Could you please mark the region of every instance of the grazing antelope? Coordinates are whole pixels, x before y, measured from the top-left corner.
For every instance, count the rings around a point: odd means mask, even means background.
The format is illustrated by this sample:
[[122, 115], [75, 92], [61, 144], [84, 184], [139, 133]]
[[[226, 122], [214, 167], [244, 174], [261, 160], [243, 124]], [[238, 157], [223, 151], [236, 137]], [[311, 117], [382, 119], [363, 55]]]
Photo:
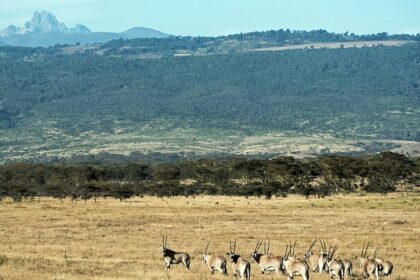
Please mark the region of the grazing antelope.
[[168, 248], [167, 247], [167, 237], [163, 236], [162, 253], [164, 261], [166, 265], [166, 269], [169, 270], [172, 263], [173, 264], [178, 264], [182, 263], [187, 271], [189, 270], [190, 264], [190, 257], [187, 253], [181, 252], [176, 252]]
[[333, 248], [330, 247], [327, 258], [327, 262], [324, 268], [329, 274], [331, 277], [331, 279], [334, 279], [334, 275], [338, 280], [344, 280], [345, 268], [344, 264], [341, 260], [337, 259], [333, 259], [335, 253], [337, 249], [337, 245]]
[[249, 262], [241, 257], [241, 256], [235, 253], [236, 245], [236, 239], [234, 242], [230, 241], [230, 252], [226, 254], [230, 257], [230, 259], [235, 280], [236, 278], [237, 280], [237, 274], [239, 273], [241, 279], [244, 280], [250, 280], [251, 274], [251, 267]]
[[315, 244], [316, 244], [317, 240], [313, 240], [309, 248], [306, 252], [303, 258], [308, 264], [308, 265], [313, 272], [319, 271], [317, 272], [322, 273], [323, 269], [323, 267], [320, 268], [320, 264], [325, 264], [325, 259], [326, 261], [327, 254], [324, 241], [320, 239], [320, 243], [322, 248], [319, 252], [319, 254], [317, 254], [313, 253], [312, 249]]
[[223, 275], [227, 276], [226, 260], [224, 257], [220, 256], [213, 256], [209, 253], [208, 252], [209, 242], [208, 242], [203, 253], [202, 252], [203, 260], [203, 264], [207, 264], [208, 267], [212, 276], [214, 275], [215, 271], [220, 271]]
[[366, 255], [368, 248], [369, 244], [367, 244], [365, 249], [365, 243], [364, 243], [362, 248], [362, 252], [360, 257], [357, 258], [359, 262], [359, 264], [362, 270], [363, 277], [366, 278], [374, 277], [378, 280], [379, 278], [379, 265], [375, 260], [369, 259]]
[[379, 275], [382, 276], [386, 277], [387, 276], [391, 276], [393, 269], [393, 265], [391, 262], [383, 260], [384, 259], [378, 258], [377, 259], [377, 255], [379, 251], [379, 247], [378, 245], [374, 253], [373, 258], [379, 265]]
[[302, 259], [297, 259], [294, 254], [296, 243], [295, 241], [292, 251], [292, 247], [290, 243], [290, 247], [288, 252], [287, 247], [286, 248], [286, 253], [282, 263], [282, 265], [286, 275], [287, 275], [289, 280], [293, 280], [296, 275], [301, 276], [305, 280], [309, 280], [309, 267], [307, 263]]
[[282, 268], [282, 263], [283, 257], [279, 256], [274, 256], [269, 253], [270, 247], [270, 241], [268, 242], [267, 249], [264, 241], [264, 253], [259, 253], [259, 249], [262, 243], [262, 241], [258, 241], [254, 251], [251, 256], [253, 260], [254, 261], [259, 265], [262, 274], [267, 273], [275, 272], [279, 275], [282, 271], [281, 266]]

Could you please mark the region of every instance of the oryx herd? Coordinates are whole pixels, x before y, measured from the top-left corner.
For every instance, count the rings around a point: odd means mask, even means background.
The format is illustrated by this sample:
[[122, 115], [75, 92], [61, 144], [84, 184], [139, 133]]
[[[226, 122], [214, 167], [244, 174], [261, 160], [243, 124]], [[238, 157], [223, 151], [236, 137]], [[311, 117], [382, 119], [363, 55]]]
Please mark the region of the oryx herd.
[[[321, 249], [316, 253], [312, 250], [318, 240], [314, 240], [301, 258], [295, 254], [296, 242], [287, 244], [284, 255], [282, 256], [275, 256], [270, 253], [270, 241], [266, 242], [258, 241], [253, 251], [249, 256], [252, 262], [256, 263], [262, 274], [268, 274], [273, 273], [286, 276], [291, 280], [296, 276], [300, 276], [305, 280], [309, 280], [310, 273], [327, 273], [333, 279], [341, 280], [354, 276], [352, 262], [347, 259], [342, 259], [334, 257], [337, 250], [338, 246], [329, 246], [328, 251], [324, 240], [320, 240]], [[367, 256], [367, 252], [369, 245], [364, 243], [362, 249], [361, 255], [356, 257], [361, 269], [361, 276], [364, 278], [373, 278], [378, 280], [380, 276], [391, 276], [393, 269], [393, 264], [378, 257], [379, 246], [377, 246], [372, 257]], [[251, 277], [251, 266], [250, 262], [236, 252], [236, 240], [230, 243], [229, 252], [226, 254], [231, 265], [233, 275], [235, 279], [237, 278], [249, 280]], [[167, 247], [167, 237], [164, 236], [162, 243], [162, 254], [167, 270], [170, 269], [171, 264], [183, 264], [184, 268], [188, 271], [190, 267], [190, 255], [185, 252], [175, 252]], [[208, 252], [210, 242], [208, 242], [201, 253], [203, 264], [207, 266], [212, 276], [216, 271], [226, 276], [228, 275], [227, 266], [227, 259], [223, 256], [215, 256]], [[261, 245], [264, 245], [264, 250], [260, 251]]]

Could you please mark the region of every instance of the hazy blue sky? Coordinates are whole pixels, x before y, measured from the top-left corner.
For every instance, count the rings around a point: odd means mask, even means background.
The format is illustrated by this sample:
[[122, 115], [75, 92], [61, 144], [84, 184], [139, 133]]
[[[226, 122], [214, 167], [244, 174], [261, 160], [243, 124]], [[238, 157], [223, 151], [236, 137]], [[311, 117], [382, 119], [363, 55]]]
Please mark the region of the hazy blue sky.
[[150, 27], [175, 35], [218, 35], [253, 31], [285, 28], [310, 30], [315, 29], [325, 29], [336, 32], [375, 33], [385, 31], [392, 33], [420, 33], [420, 0], [260, 0], [0, 0], [0, 30], [10, 24], [21, 25], [32, 16], [34, 11], [46, 10], [55, 14], [59, 20], [70, 26], [80, 23], [84, 24], [96, 31], [123, 31], [131, 27], [138, 26]]

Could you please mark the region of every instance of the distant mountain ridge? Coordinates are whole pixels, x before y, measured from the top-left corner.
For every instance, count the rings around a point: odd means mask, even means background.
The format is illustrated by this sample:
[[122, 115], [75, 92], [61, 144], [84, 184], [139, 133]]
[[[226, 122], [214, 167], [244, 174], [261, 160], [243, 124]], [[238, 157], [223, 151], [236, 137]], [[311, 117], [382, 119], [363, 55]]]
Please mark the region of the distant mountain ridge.
[[43, 10], [42, 12], [35, 12], [31, 20], [26, 22], [23, 27], [18, 27], [14, 25], [9, 26], [0, 32], [0, 37], [9, 37], [15, 35], [35, 34], [40, 33], [91, 33], [90, 29], [84, 25], [78, 24], [74, 27], [68, 28], [64, 23], [58, 22], [57, 18], [52, 14]]
[[13, 46], [36, 47], [46, 47], [58, 44], [74, 44], [78, 43], [82, 44], [103, 43], [115, 39], [153, 38], [164, 38], [170, 35], [150, 28], [139, 27], [135, 27], [121, 33], [103, 32], [92, 32], [86, 25], [78, 24], [73, 27], [69, 28], [63, 23], [59, 22], [54, 15], [46, 11], [35, 12], [31, 20], [26, 22], [22, 27], [11, 25], [4, 29], [0, 33], [0, 44]]

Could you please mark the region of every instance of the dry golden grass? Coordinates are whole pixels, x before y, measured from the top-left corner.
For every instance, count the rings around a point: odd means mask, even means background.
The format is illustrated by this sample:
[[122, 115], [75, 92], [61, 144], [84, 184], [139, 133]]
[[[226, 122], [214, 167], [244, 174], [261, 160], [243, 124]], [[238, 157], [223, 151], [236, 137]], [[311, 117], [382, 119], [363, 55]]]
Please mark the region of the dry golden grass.
[[[258, 239], [270, 239], [273, 253], [282, 255], [287, 242], [297, 240], [296, 254], [302, 255], [312, 238], [325, 238], [328, 244], [339, 244], [337, 255], [344, 258], [352, 258], [359, 253], [364, 241], [382, 245], [381, 256], [392, 261], [395, 267], [392, 279], [420, 279], [419, 259], [420, 231], [420, 196], [399, 194], [390, 196], [350, 196], [336, 197], [319, 200], [297, 197], [266, 199], [251, 198], [207, 197], [162, 199], [154, 198], [135, 198], [123, 203], [110, 199], [97, 201], [78, 202], [43, 199], [39, 202], [14, 203], [6, 200], [0, 202], [0, 279], [169, 279], [212, 279], [208, 271], [201, 262], [200, 252], [206, 241], [211, 240], [210, 251], [223, 255], [228, 249], [230, 239], [238, 239], [237, 251], [248, 257]], [[192, 255], [191, 270], [187, 273], [178, 264], [167, 274], [160, 254], [161, 234], [169, 234], [169, 248], [188, 251]], [[252, 264], [253, 279], [286, 279], [285, 275], [262, 277], [256, 265]], [[330, 279], [327, 275], [311, 275], [311, 279]], [[225, 279], [221, 274], [213, 279]], [[229, 280], [232, 274], [229, 266]]]

